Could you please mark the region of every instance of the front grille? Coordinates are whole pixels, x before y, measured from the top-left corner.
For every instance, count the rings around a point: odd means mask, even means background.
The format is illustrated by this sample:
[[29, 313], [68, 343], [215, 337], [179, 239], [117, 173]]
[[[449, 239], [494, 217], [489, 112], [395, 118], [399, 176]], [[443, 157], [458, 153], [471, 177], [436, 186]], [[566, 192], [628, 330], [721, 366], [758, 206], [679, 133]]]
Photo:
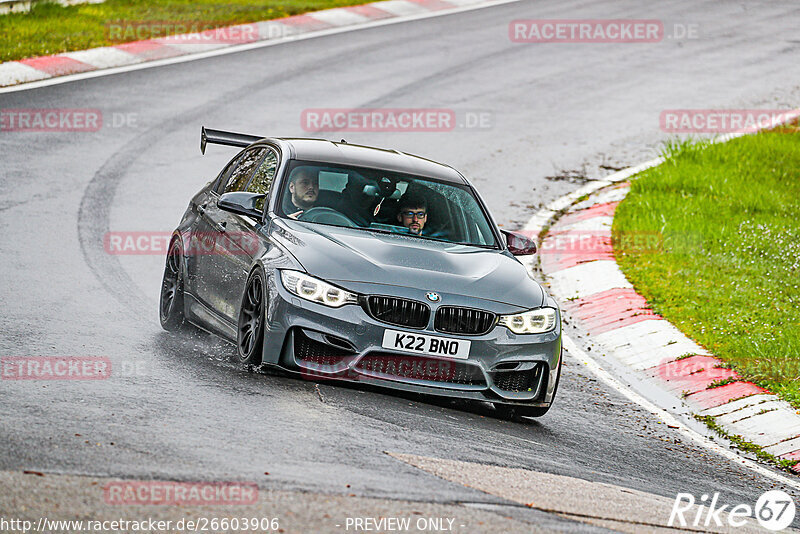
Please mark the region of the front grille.
[[493, 328], [496, 322], [496, 315], [490, 312], [476, 309], [448, 306], [443, 306], [438, 309], [436, 314], [434, 327], [437, 331], [455, 334], [476, 335], [481, 335], [486, 333]]
[[524, 371], [518, 371], [496, 372], [493, 378], [494, 385], [499, 389], [510, 392], [525, 392], [536, 388], [541, 375], [542, 366], [538, 364], [535, 368]]
[[369, 296], [366, 301], [366, 310], [374, 319], [391, 324], [413, 328], [424, 328], [428, 323], [430, 315], [430, 308], [425, 304], [421, 302], [402, 298], [382, 296]]
[[294, 342], [294, 354], [296, 360], [323, 366], [333, 366], [343, 361], [346, 357], [351, 356], [354, 352], [309, 338], [299, 329], [295, 329]]
[[356, 366], [356, 370], [366, 374], [381, 375], [400, 378], [465, 385], [486, 385], [483, 373], [475, 366], [452, 360], [439, 359], [413, 355], [405, 355], [377, 352], [372, 352], [363, 357]]

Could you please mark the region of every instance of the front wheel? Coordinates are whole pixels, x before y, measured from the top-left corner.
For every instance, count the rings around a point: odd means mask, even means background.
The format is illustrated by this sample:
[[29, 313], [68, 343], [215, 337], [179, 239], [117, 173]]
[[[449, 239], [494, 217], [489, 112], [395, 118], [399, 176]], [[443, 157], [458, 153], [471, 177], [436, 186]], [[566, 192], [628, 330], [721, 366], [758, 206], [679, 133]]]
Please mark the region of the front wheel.
[[256, 268], [248, 279], [240, 310], [237, 333], [237, 350], [240, 362], [246, 365], [261, 365], [264, 330], [265, 314], [265, 276], [262, 268]]
[[159, 306], [160, 325], [166, 330], [173, 332], [183, 330], [186, 324], [184, 313], [184, 291], [182, 269], [182, 249], [180, 241], [176, 239], [171, 243], [167, 257], [162, 283]]

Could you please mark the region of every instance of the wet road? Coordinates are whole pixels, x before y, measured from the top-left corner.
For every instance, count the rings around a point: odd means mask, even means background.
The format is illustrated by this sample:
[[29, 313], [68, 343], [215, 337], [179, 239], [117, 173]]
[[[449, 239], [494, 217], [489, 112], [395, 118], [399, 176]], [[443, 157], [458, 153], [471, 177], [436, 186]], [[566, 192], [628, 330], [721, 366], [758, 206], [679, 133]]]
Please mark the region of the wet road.
[[[111, 379], [91, 382], [1, 381], [0, 386], [0, 469], [150, 479], [255, 481], [263, 488], [429, 502], [501, 502], [499, 498], [432, 475], [385, 453], [407, 454], [526, 469], [608, 483], [673, 499], [678, 492], [720, 492], [729, 502], [752, 502], [773, 483], [681, 441], [680, 436], [599, 382], [573, 359], [567, 358], [556, 407], [542, 420], [519, 423], [495, 418], [489, 407], [460, 405], [271, 375], [250, 374], [227, 362], [234, 348], [205, 334], [179, 339], [160, 330], [156, 307], [164, 254], [108, 255], [102, 243], [107, 232], [171, 232], [191, 197], [235, 154], [230, 148], [212, 147], [201, 157], [198, 148], [200, 126], [276, 136], [309, 135], [301, 128], [300, 113], [309, 108], [443, 108], [455, 110], [461, 125], [451, 132], [333, 133], [320, 135], [415, 153], [454, 165], [473, 181], [505, 228], [519, 228], [538, 207], [615, 168], [635, 164], [655, 154], [667, 134], [659, 130], [659, 112], [675, 108], [788, 108], [800, 102], [797, 27], [800, 9], [794, 2], [663, 2], [649, 7], [637, 2], [525, 2], [317, 38], [225, 56], [0, 95], [0, 108], [93, 108], [102, 111], [105, 126], [96, 133], [0, 133], [1, 197], [0, 355], [6, 356], [106, 356], [114, 363]], [[698, 39], [669, 39], [653, 44], [515, 44], [508, 40], [508, 22], [522, 18], [631, 18], [664, 20], [668, 35], [676, 25], [695, 25]], [[479, 113], [490, 118], [490, 128], [470, 128], [462, 118]]]

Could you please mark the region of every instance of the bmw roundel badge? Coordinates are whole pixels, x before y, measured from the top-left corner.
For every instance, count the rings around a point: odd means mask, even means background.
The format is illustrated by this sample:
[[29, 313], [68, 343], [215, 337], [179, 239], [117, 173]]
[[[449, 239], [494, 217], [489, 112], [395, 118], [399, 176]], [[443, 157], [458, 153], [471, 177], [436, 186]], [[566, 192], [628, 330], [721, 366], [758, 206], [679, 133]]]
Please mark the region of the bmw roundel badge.
[[426, 297], [429, 301], [434, 302], [438, 302], [442, 299], [441, 298], [439, 294], [434, 292], [428, 292], [427, 294], [426, 292]]

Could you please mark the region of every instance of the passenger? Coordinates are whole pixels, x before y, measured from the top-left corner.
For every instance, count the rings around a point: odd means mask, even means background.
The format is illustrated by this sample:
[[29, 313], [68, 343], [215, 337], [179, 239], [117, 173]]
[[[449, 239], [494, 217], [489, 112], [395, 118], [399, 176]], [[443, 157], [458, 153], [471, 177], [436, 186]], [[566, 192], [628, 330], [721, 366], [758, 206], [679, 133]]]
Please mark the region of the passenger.
[[426, 198], [419, 194], [406, 192], [401, 198], [398, 204], [398, 209], [397, 220], [413, 234], [417, 235], [421, 235], [427, 221], [428, 211], [428, 206]]
[[283, 206], [284, 213], [289, 217], [296, 219], [301, 216], [304, 212], [312, 208], [317, 201], [319, 193], [319, 182], [318, 173], [311, 169], [301, 167], [293, 172], [290, 178], [288, 187], [289, 195], [285, 195]]

